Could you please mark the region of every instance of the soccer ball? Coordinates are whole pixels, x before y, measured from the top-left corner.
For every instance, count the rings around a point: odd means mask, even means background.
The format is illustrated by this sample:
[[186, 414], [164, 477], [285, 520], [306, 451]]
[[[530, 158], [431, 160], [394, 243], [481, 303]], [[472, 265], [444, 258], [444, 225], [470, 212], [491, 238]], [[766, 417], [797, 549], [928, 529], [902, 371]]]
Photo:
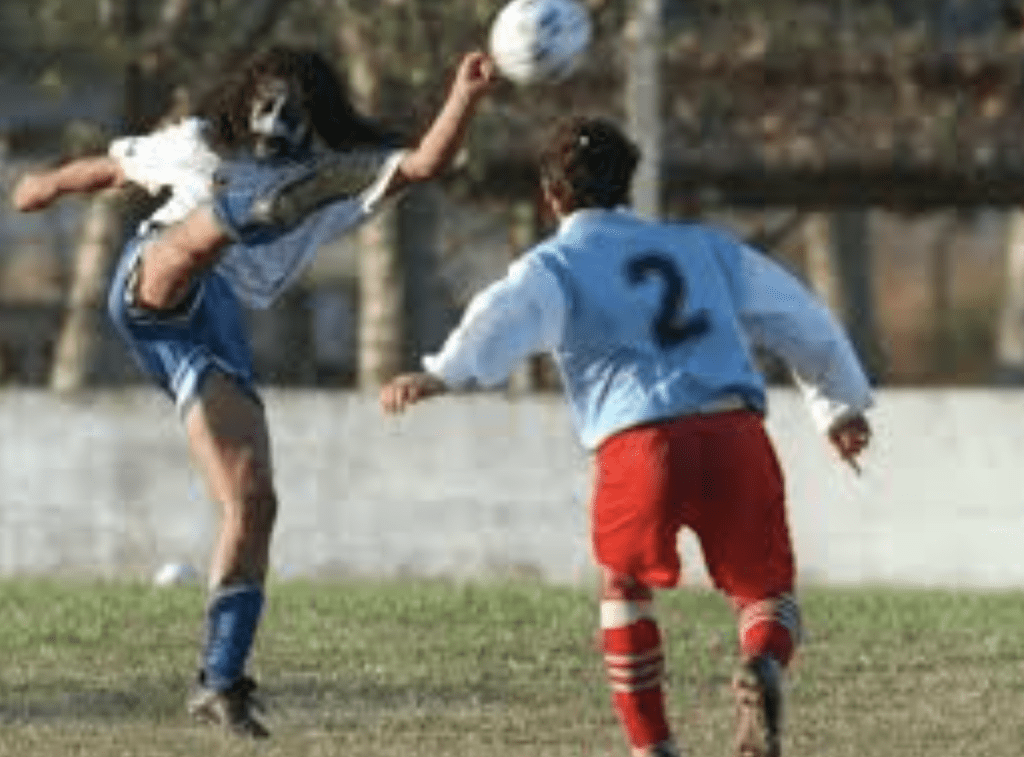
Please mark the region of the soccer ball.
[[187, 563], [169, 562], [161, 566], [156, 572], [153, 577], [154, 586], [161, 587], [181, 586], [198, 582], [199, 576], [195, 569]]
[[492, 24], [490, 32], [490, 52], [498, 69], [505, 77], [519, 84], [531, 84], [565, 78], [577, 67], [590, 41], [591, 35], [591, 23], [587, 8], [577, 0], [511, 0], [499, 12]]

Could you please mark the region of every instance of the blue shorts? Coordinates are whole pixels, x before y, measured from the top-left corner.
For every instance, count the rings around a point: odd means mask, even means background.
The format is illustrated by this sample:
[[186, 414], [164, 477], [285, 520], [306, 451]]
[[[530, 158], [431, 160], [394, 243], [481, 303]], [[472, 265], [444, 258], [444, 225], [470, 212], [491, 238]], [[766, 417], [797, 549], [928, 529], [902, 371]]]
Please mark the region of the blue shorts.
[[204, 379], [214, 369], [239, 382], [239, 386], [258, 402], [252, 356], [245, 329], [244, 313], [237, 298], [227, 282], [214, 271], [203, 274], [182, 304], [172, 311], [156, 311], [136, 306], [134, 290], [137, 270], [142, 250], [159, 232], [155, 231], [135, 238], [126, 245], [110, 287], [108, 298], [108, 311], [115, 327], [131, 351], [141, 369], [172, 397], [183, 415], [198, 396]]

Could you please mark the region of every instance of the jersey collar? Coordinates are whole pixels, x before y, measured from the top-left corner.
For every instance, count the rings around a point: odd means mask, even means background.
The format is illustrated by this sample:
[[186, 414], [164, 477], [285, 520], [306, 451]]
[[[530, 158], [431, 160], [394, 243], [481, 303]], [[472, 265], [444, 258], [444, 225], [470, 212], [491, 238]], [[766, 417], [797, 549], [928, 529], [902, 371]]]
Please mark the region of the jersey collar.
[[559, 233], [566, 233], [577, 227], [604, 219], [616, 217], [640, 218], [635, 210], [627, 205], [622, 205], [614, 208], [584, 208], [575, 210], [560, 219], [559, 224]]

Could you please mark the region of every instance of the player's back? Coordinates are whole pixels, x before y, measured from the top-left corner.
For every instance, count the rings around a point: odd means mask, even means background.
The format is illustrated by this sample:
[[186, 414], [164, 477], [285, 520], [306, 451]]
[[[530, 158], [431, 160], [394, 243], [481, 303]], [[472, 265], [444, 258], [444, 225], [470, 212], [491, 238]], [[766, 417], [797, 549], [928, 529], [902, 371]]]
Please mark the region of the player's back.
[[764, 408], [764, 383], [755, 366], [737, 315], [740, 280], [740, 246], [704, 226], [650, 223], [627, 211], [587, 210], [572, 214], [557, 235], [534, 251], [540, 261], [554, 273], [567, 299], [566, 323], [561, 344], [555, 353], [584, 443], [591, 447], [621, 428], [697, 411], [727, 397], [736, 398], [755, 410]]

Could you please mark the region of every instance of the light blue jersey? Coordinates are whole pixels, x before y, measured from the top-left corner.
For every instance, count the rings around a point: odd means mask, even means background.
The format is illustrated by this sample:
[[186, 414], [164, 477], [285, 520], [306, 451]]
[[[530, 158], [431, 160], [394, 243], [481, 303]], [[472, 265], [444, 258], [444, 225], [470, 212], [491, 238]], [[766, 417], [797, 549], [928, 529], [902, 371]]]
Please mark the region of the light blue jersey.
[[703, 227], [648, 223], [632, 214], [620, 212], [584, 218], [530, 252], [555, 275], [566, 301], [566, 324], [560, 345], [553, 351], [582, 440], [588, 445], [627, 427], [700, 411], [727, 397], [740, 399], [750, 408], [763, 413], [766, 391], [737, 315], [741, 258], [739, 246]]
[[452, 388], [499, 385], [526, 356], [548, 351], [558, 364], [581, 443], [590, 450], [621, 429], [724, 406], [743, 406], [764, 413], [766, 388], [751, 353], [761, 347], [786, 360], [817, 424], [823, 431], [872, 404], [870, 385], [848, 339], [827, 309], [794, 277], [757, 250], [709, 226], [655, 223], [643, 220], [627, 209], [589, 209], [577, 210], [561, 220], [558, 232], [513, 262], [507, 275], [475, 295], [459, 324], [436, 354], [424, 356], [424, 368]]

